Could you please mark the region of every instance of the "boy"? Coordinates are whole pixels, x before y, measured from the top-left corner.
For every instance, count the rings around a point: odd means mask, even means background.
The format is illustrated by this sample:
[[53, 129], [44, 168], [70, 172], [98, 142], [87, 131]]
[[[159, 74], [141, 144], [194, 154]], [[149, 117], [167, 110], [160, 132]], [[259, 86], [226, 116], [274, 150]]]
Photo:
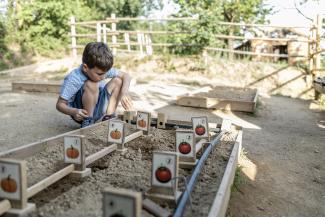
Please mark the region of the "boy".
[[[113, 56], [106, 44], [99, 42], [91, 42], [86, 45], [83, 54], [81, 66], [73, 70], [65, 77], [56, 106], [57, 110], [72, 117], [77, 122], [81, 124], [81, 128], [88, 126], [99, 120], [107, 120], [115, 117], [115, 111], [120, 101], [124, 109], [128, 110], [132, 108], [132, 102], [129, 96], [128, 91], [131, 78], [130, 78], [129, 74], [119, 71], [112, 67], [113, 65]], [[112, 78], [108, 83], [103, 80], [107, 78]]]

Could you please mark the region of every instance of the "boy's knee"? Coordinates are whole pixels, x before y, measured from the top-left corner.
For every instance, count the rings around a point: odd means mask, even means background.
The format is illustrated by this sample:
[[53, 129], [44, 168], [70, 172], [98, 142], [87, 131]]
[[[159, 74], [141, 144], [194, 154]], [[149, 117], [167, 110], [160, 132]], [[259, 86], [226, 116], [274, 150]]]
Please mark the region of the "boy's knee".
[[122, 87], [123, 82], [121, 78], [117, 77], [115, 77], [114, 79], [113, 77], [113, 82], [115, 86], [120, 87]]
[[88, 80], [87, 80], [84, 85], [84, 89], [85, 91], [88, 90], [95, 93], [98, 92], [99, 92], [98, 83], [99, 82], [95, 82]]

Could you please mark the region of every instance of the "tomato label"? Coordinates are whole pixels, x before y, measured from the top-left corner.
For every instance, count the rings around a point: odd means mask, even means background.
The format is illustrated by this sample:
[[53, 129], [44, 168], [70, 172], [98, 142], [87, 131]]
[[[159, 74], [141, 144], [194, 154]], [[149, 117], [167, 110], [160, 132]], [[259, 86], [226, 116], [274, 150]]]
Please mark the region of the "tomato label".
[[177, 186], [177, 180], [173, 180], [175, 176], [176, 178], [178, 171], [178, 158], [176, 153], [174, 152], [162, 152], [155, 151], [153, 154], [152, 175], [152, 185], [158, 187], [163, 187], [172, 188]]
[[192, 117], [192, 122], [193, 130], [195, 134], [195, 138], [207, 138], [209, 137], [208, 124], [208, 120], [206, 116], [202, 116], [204, 117]]
[[188, 157], [192, 158], [195, 157], [195, 148], [194, 139], [194, 135], [193, 131], [185, 130], [177, 130], [176, 133], [176, 152], [182, 157]]

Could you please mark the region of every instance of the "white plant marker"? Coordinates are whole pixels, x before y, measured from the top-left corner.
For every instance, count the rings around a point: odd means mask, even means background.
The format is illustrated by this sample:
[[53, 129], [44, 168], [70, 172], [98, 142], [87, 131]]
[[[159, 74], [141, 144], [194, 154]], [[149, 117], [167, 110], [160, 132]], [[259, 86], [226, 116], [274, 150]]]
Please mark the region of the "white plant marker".
[[26, 161], [10, 159], [0, 159], [0, 180], [1, 184], [0, 189], [0, 197], [3, 199], [8, 199], [10, 202], [13, 208], [8, 211], [8, 215], [10, 214], [14, 215], [15, 213], [19, 213], [25, 215], [36, 209], [35, 204], [27, 203], [27, 166]]
[[84, 151], [83, 149], [82, 138], [79, 136], [65, 136], [64, 139], [64, 162], [67, 163], [79, 164], [80, 165], [82, 164], [84, 160], [83, 157], [85, 149]]
[[103, 217], [121, 216], [126, 217], [141, 217], [142, 205], [142, 197], [141, 193], [137, 192], [134, 192], [124, 189], [109, 188], [105, 188], [103, 192]]
[[208, 118], [205, 116], [201, 116], [203, 117], [192, 117], [192, 122], [193, 130], [195, 134], [195, 138], [198, 139], [206, 138], [209, 139], [209, 133], [208, 122]]
[[144, 134], [149, 134], [151, 121], [151, 114], [147, 112], [143, 112], [139, 111], [137, 113], [137, 118], [136, 123], [137, 129], [144, 131]]
[[[178, 187], [178, 157], [177, 153], [173, 152], [159, 151], [154, 151], [153, 154], [152, 170], [151, 179], [151, 188], [147, 194], [151, 198], [154, 200], [159, 200], [163, 199], [168, 200], [177, 200], [181, 193], [177, 191]], [[175, 197], [176, 194], [176, 199]]]
[[108, 142], [119, 144], [123, 144], [124, 142], [124, 122], [116, 120], [110, 120], [108, 124]]

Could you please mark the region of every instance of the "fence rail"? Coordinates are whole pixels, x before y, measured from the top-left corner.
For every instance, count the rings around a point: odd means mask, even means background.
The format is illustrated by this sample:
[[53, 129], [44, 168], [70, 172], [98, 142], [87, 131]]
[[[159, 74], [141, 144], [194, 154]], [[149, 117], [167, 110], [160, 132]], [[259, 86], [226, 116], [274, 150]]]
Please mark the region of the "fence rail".
[[[153, 43], [151, 38], [158, 35], [193, 34], [189, 31], [164, 31], [142, 30], [125, 30], [117, 29], [117, 23], [125, 21], [140, 21], [144, 22], [161, 21], [175, 21], [179, 22], [192, 21], [198, 21], [197, 17], [165, 18], [117, 17], [113, 13], [110, 17], [104, 20], [76, 22], [75, 18], [71, 17], [70, 23], [72, 32], [68, 35], [71, 37], [71, 47], [73, 56], [77, 57], [77, 49], [81, 49], [85, 46], [81, 44], [77, 44], [77, 38], [87, 38], [105, 42], [112, 48], [114, 56], [119, 51], [123, 50], [127, 52], [136, 52], [142, 55], [153, 55], [153, 47], [194, 46], [199, 46], [195, 44], [161, 43]], [[293, 53], [283, 54], [275, 53], [271, 50], [266, 50], [255, 51], [247, 50], [237, 50], [231, 46], [227, 49], [218, 47], [205, 47], [203, 52], [212, 51], [227, 53], [230, 55], [236, 54], [247, 55], [254, 57], [276, 58], [286, 58], [294, 64], [298, 59], [302, 61], [309, 61], [309, 71], [316, 76], [318, 71], [322, 71], [320, 62], [321, 60], [321, 55], [325, 53], [325, 50], [320, 47], [320, 42], [325, 40], [321, 35], [322, 28], [325, 27], [319, 15], [310, 26], [297, 26], [275, 25], [262, 24], [242, 23], [218, 22], [217, 25], [234, 26], [242, 26], [255, 28], [292, 29], [309, 29], [310, 35], [290, 38], [256, 37], [252, 37], [232, 35], [226, 35], [218, 34], [214, 36], [218, 39], [225, 40], [230, 44], [235, 40], [243, 42], [250, 40], [252, 42], [261, 42], [269, 43], [273, 45], [281, 46], [285, 44], [289, 51], [289, 44]], [[76, 26], [96, 30], [96, 33], [76, 33]], [[298, 43], [299, 46], [306, 46], [306, 52], [302, 54], [294, 50]], [[135, 35], [136, 41], [133, 41]], [[107, 40], [109, 36], [111, 39]]]

